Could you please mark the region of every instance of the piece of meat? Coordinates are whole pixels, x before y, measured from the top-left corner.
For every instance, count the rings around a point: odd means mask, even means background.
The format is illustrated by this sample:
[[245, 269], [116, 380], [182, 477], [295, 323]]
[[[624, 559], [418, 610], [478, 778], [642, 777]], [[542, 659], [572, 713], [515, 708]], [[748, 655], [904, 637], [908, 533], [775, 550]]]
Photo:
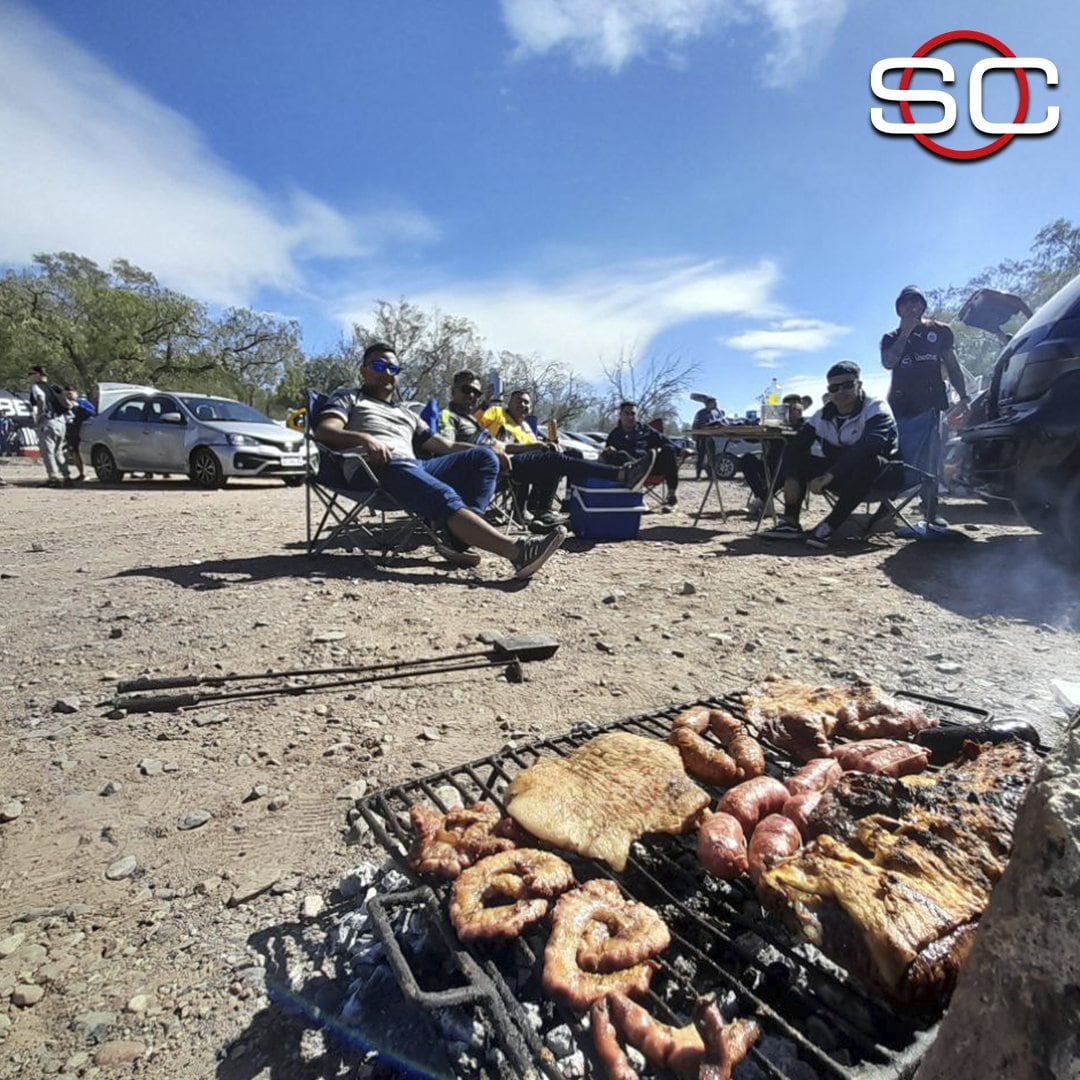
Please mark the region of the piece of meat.
[[600, 735], [579, 747], [566, 758], [544, 758], [517, 776], [506, 789], [507, 813], [531, 835], [556, 847], [604, 860], [614, 871], [624, 870], [631, 843], [649, 831], [679, 835], [693, 828], [709, 801], [709, 795], [687, 777], [677, 750], [657, 740], [621, 732]]
[[746, 1056], [760, 1036], [760, 1028], [754, 1020], [739, 1018], [726, 1025], [715, 999], [706, 998], [700, 1000], [695, 1009], [694, 1022], [701, 1036], [703, 1044], [703, 1056], [698, 1075], [699, 1080], [731, 1080], [734, 1069]]
[[839, 763], [832, 758], [817, 758], [810, 761], [785, 781], [784, 785], [792, 796], [824, 790], [842, 775], [843, 770]]
[[885, 739], [871, 739], [835, 747], [833, 757], [845, 771], [851, 770], [878, 774], [895, 777], [906, 776], [923, 771], [929, 765], [930, 751], [911, 743]]
[[[614, 993], [592, 1004], [592, 1021], [599, 1051], [601, 1036], [596, 1024], [599, 1016], [601, 1029], [606, 1019], [612, 1037], [635, 1047], [654, 1068], [684, 1074], [693, 1074], [701, 1064], [704, 1054], [704, 1043], [694, 1024], [676, 1027], [660, 1022], [645, 1009], [623, 994]], [[601, 1056], [607, 1065], [609, 1057], [615, 1068], [609, 1067], [609, 1077], [625, 1076], [629, 1080], [629, 1074], [619, 1071], [623, 1066], [614, 1055], [601, 1051]], [[629, 1062], [621, 1048], [617, 1047], [628, 1067]]]
[[706, 817], [699, 827], [697, 845], [698, 856], [703, 868], [709, 873], [724, 880], [731, 880], [746, 872], [748, 866], [746, 837], [742, 824], [728, 813], [716, 813]]
[[843, 688], [819, 686], [779, 677], [771, 677], [742, 695], [741, 702], [751, 725], [757, 727], [763, 737], [801, 762], [830, 755], [830, 735], [837, 723], [836, 712], [848, 699], [848, 691]]
[[744, 782], [726, 792], [717, 805], [717, 810], [732, 816], [740, 823], [748, 839], [760, 820], [770, 814], [780, 811], [790, 794], [782, 783], [772, 777], [762, 776]]
[[610, 1002], [615, 995], [611, 994], [600, 998], [593, 1002], [590, 1012], [590, 1025], [598, 1058], [605, 1071], [608, 1080], [639, 1080], [639, 1075], [631, 1064], [627, 1055], [619, 1041], [618, 1034], [610, 1014]]
[[454, 882], [449, 909], [450, 920], [463, 943], [516, 937], [527, 926], [538, 921], [548, 913], [549, 899], [571, 888], [576, 882], [570, 865], [554, 854], [536, 849], [515, 849], [494, 854], [463, 870]]
[[756, 884], [765, 870], [798, 851], [802, 843], [800, 831], [790, 818], [782, 814], [773, 813], [767, 816], [756, 826], [748, 846], [748, 871], [752, 881]]
[[937, 726], [940, 720], [929, 716], [919, 704], [898, 700], [871, 683], [861, 683], [852, 688], [847, 701], [837, 710], [838, 726], [834, 734], [855, 740], [878, 738], [908, 738], [924, 729]]
[[[623, 899], [615, 882], [596, 879], [560, 896], [552, 918], [552, 929], [545, 951], [542, 984], [546, 992], [559, 997], [576, 1009], [585, 1009], [600, 997], [616, 992], [639, 996], [646, 992], [656, 966], [653, 957], [665, 948], [671, 939], [660, 917], [645, 905]], [[603, 972], [585, 971], [578, 959], [583, 942], [595, 944], [599, 931], [591, 925], [598, 922], [601, 928], [608, 926], [610, 921], [637, 922], [651, 927], [639, 950], [640, 960], [624, 968]], [[656, 921], [663, 931], [656, 932]]]
[[848, 773], [825, 792], [810, 821], [810, 831], [829, 829], [790, 858], [763, 872], [756, 892], [766, 908], [863, 981], [894, 1001], [943, 1004], [947, 1001], [993, 887], [1003, 874], [1012, 842], [1012, 829], [1024, 794], [1039, 766], [1038, 754], [1025, 743], [1013, 742], [972, 748], [972, 756], [936, 773], [899, 778]]
[[[695, 706], [682, 712], [675, 718], [669, 740], [678, 749], [686, 771], [699, 780], [721, 787], [728, 787], [743, 780], [763, 774], [765, 770], [765, 759], [760, 744], [750, 735], [742, 721], [723, 710]], [[717, 747], [705, 738], [703, 732], [709, 727], [721, 745]]]
[[519, 846], [524, 836], [512, 821], [501, 816], [497, 808], [489, 803], [479, 802], [468, 808], [458, 808], [442, 813], [418, 802], [410, 807], [410, 822], [415, 834], [409, 856], [410, 865], [417, 872], [451, 878], [484, 857]]
[[822, 791], [812, 791], [788, 797], [780, 812], [792, 821], [803, 838], [808, 838], [809, 830], [809, 821], [824, 794]]

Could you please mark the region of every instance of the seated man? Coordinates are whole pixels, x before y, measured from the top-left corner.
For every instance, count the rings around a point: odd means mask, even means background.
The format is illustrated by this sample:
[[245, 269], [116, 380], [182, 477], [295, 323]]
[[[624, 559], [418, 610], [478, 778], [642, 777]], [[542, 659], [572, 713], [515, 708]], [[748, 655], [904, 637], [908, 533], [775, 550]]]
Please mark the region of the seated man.
[[452, 383], [450, 405], [441, 413], [439, 434], [460, 444], [488, 444], [499, 454], [505, 454], [509, 463], [509, 479], [515, 486], [524, 509], [533, 517], [529, 527], [537, 531], [547, 531], [559, 524], [553, 506], [558, 484], [564, 477], [575, 483], [597, 478], [624, 485], [631, 490], [639, 490], [650, 472], [656, 455], [650, 452], [638, 461], [622, 467], [587, 461], [560, 450], [557, 444], [537, 439], [526, 422], [532, 399], [526, 390], [512, 391], [505, 411], [501, 406], [492, 406], [480, 413], [473, 414], [481, 393], [480, 381], [473, 372], [467, 370], [456, 373]]
[[[874, 480], [894, 456], [896, 445], [896, 426], [887, 404], [866, 395], [863, 389], [858, 364], [843, 360], [830, 368], [827, 375], [829, 402], [805, 422], [785, 448], [782, 465], [786, 477], [784, 485], [784, 513], [775, 527], [762, 535], [768, 539], [804, 539], [808, 546], [820, 550], [827, 548], [834, 533], [864, 498]], [[834, 507], [811, 533], [805, 535], [798, 522], [806, 487], [817, 495], [827, 489], [837, 497]]]
[[[764, 441], [761, 454], [745, 454], [739, 457], [739, 464], [752, 493], [747, 509], [752, 513], [772, 513], [771, 504], [766, 508], [766, 500], [777, 491], [782, 490], [784, 479], [782, 463], [784, 444], [777, 439]], [[782, 403], [787, 412], [787, 426], [798, 432], [803, 420], [804, 399], [795, 393], [783, 396]], [[770, 492], [767, 481], [766, 464], [773, 479], [772, 492]]]
[[[342, 467], [349, 485], [364, 491], [370, 482], [352, 455], [363, 456], [381, 483], [382, 488], [413, 513], [433, 521], [445, 529], [446, 544], [438, 546], [439, 554], [458, 565], [476, 566], [480, 558], [473, 546], [506, 558], [513, 564], [516, 578], [530, 578], [561, 545], [567, 533], [562, 527], [545, 536], [514, 542], [487, 523], [481, 515], [490, 503], [500, 464], [494, 449], [449, 441], [430, 432], [428, 425], [403, 405], [392, 401], [400, 366], [392, 347], [380, 342], [365, 348], [360, 369], [361, 388], [337, 390], [318, 419], [315, 440], [345, 455]], [[418, 461], [416, 448], [437, 456]]]
[[656, 459], [653, 471], [664, 476], [668, 489], [667, 505], [674, 507], [679, 503], [676, 493], [681, 452], [672, 441], [655, 429], [637, 421], [637, 403], [625, 401], [620, 404], [618, 425], [609, 433], [604, 451], [601, 456], [605, 461], [615, 464], [625, 463], [637, 459], [650, 450], [656, 450]]

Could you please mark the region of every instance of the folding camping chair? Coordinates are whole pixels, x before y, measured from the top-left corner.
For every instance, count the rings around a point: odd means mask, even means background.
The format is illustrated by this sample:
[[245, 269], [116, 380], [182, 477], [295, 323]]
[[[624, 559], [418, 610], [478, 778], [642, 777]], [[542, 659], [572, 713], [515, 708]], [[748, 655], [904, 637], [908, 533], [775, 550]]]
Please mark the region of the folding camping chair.
[[[904, 513], [909, 504], [920, 496], [926, 483], [934, 478], [929, 474], [896, 458], [888, 462], [877, 475], [863, 499], [869, 516], [859, 535], [859, 539], [867, 539], [877, 527], [884, 522], [888, 524], [898, 520], [910, 529], [915, 527]], [[822, 493], [831, 506], [835, 504], [835, 496], [827, 490]]]
[[[306, 398], [307, 408], [304, 427], [308, 466], [306, 482], [306, 545], [309, 556], [324, 553], [328, 548], [341, 546], [348, 551], [358, 550], [373, 563], [386, 560], [390, 554], [402, 550], [418, 533], [433, 544], [441, 542], [430, 523], [407, 509], [383, 488], [363, 456], [342, 454], [317, 443], [313, 437], [319, 415], [328, 402], [327, 396], [315, 391], [309, 391]], [[359, 488], [346, 482], [344, 467], [347, 456], [366, 477]], [[317, 451], [317, 468], [312, 468], [313, 448]], [[362, 520], [365, 514], [377, 519], [377, 524]], [[379, 553], [377, 560], [368, 553], [373, 549]], [[389, 520], [387, 515], [395, 515], [396, 520]]]

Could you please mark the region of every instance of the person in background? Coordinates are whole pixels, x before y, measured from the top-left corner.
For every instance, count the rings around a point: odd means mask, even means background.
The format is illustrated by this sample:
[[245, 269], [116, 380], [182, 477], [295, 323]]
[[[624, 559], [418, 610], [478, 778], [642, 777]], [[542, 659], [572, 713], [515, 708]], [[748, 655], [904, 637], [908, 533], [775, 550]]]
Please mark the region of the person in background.
[[[747, 508], [751, 514], [769, 514], [773, 512], [771, 495], [767, 479], [766, 464], [769, 474], [773, 476], [772, 492], [782, 491], [784, 482], [784, 473], [782, 461], [785, 444], [776, 438], [763, 441], [761, 454], [745, 454], [738, 459], [744, 476], [752, 492]], [[797, 432], [802, 424], [805, 398], [794, 393], [783, 396], [782, 404], [786, 409], [786, 426]]]
[[625, 401], [620, 404], [618, 425], [609, 433], [601, 458], [611, 464], [626, 465], [641, 458], [650, 451], [657, 451], [653, 471], [662, 475], [667, 485], [667, 506], [674, 507], [678, 505], [677, 489], [680, 451], [671, 440], [655, 429], [637, 420], [637, 406], [635, 402]]
[[515, 485], [519, 506], [530, 516], [529, 528], [537, 532], [547, 532], [561, 524], [553, 505], [557, 489], [563, 477], [576, 484], [597, 477], [638, 491], [650, 473], [656, 455], [652, 453], [629, 465], [619, 466], [587, 461], [560, 450], [557, 444], [536, 439], [526, 421], [531, 409], [531, 397], [526, 390], [512, 391], [505, 412], [499, 405], [473, 414], [481, 392], [479, 379], [473, 372], [466, 370], [454, 374], [450, 404], [441, 414], [439, 433], [454, 442], [486, 444], [509, 458], [509, 481]]
[[[431, 432], [429, 426], [404, 405], [393, 401], [400, 367], [393, 347], [382, 342], [369, 345], [364, 351], [359, 372], [361, 387], [337, 389], [318, 419], [315, 436], [317, 442], [342, 454], [346, 481], [360, 490], [369, 490], [370, 481], [352, 456], [363, 456], [385, 490], [413, 513], [438, 523], [444, 540], [436, 549], [442, 557], [458, 566], [477, 566], [481, 560], [475, 547], [510, 560], [518, 579], [529, 579], [562, 544], [568, 532], [561, 526], [545, 536], [513, 541], [490, 525], [482, 516], [490, 504], [501, 462], [493, 448], [453, 442]], [[418, 461], [417, 449], [435, 456]]]
[[[692, 429], [697, 430], [721, 424], [724, 419], [724, 412], [718, 408], [717, 398], [707, 397], [702, 408], [694, 415], [692, 422]], [[695, 480], [699, 480], [704, 472], [706, 478], [711, 478], [711, 469], [709, 463], [709, 445], [707, 436], [697, 435], [695, 439], [696, 458], [695, 463]]]
[[[945, 323], [925, 318], [927, 303], [925, 296], [915, 285], [902, 288], [894, 304], [900, 322], [898, 328], [882, 336], [880, 344], [881, 361], [884, 368], [892, 373], [888, 401], [896, 420], [900, 453], [905, 462], [935, 477], [939, 476], [941, 461], [941, 416], [949, 407], [943, 372], [947, 375], [964, 408], [969, 404], [966, 382], [955, 351], [953, 331]], [[937, 484], [927, 480], [922, 494], [921, 505], [924, 519], [933, 524], [946, 524], [936, 514]]]
[[64, 391], [72, 404], [72, 410], [68, 417], [66, 436], [66, 446], [69, 462], [75, 465], [77, 472], [76, 480], [81, 483], [85, 481], [85, 468], [80, 449], [81, 429], [85, 421], [96, 415], [96, 409], [92, 402], [84, 396], [79, 395], [77, 391], [69, 387]]
[[39, 450], [47, 475], [46, 485], [52, 487], [73, 486], [65, 453], [67, 418], [70, 411], [70, 403], [65, 395], [58, 388], [50, 386], [46, 370], [41, 366], [33, 366], [29, 372], [32, 382], [30, 393], [31, 408], [38, 436]]
[[[874, 480], [889, 463], [896, 446], [896, 426], [887, 404], [868, 396], [863, 389], [858, 365], [851, 361], [841, 361], [830, 368], [827, 374], [830, 402], [806, 421], [785, 447], [783, 465], [786, 479], [783, 490], [784, 512], [776, 526], [761, 536], [771, 540], [799, 539], [815, 550], [826, 550], [835, 532], [864, 498]], [[804, 533], [799, 522], [803, 499], [807, 488], [817, 495], [827, 489], [836, 496], [835, 504], [827, 516], [808, 534]]]

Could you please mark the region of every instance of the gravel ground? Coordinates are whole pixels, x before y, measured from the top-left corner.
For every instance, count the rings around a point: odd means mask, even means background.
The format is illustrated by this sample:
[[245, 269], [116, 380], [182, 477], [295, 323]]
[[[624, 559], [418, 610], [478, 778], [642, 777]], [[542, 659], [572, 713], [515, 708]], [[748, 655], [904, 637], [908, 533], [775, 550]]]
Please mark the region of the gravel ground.
[[[372, 851], [347, 828], [354, 795], [493, 752], [507, 744], [746, 686], [769, 671], [824, 681], [864, 673], [888, 687], [920, 690], [1033, 721], [1052, 740], [1065, 718], [1050, 689], [1052, 677], [1080, 678], [1080, 578], [1046, 560], [1040, 539], [1008, 515], [973, 501], [948, 501], [944, 510], [962, 537], [955, 543], [842, 541], [825, 556], [758, 540], [744, 511], [745, 488], [724, 484], [727, 523], [713, 512], [691, 527], [704, 485], [684, 482], [679, 510], [646, 516], [639, 541], [596, 545], [572, 539], [531, 584], [510, 581], [501, 560], [488, 558], [478, 571], [449, 570], [418, 549], [378, 572], [345, 553], [310, 560], [303, 554], [304, 492], [252, 481], [202, 493], [179, 481], [130, 481], [117, 488], [44, 489], [39, 465], [2, 461], [0, 686], [0, 1077], [146, 1075], [157, 1077], [284, 1078], [340, 1076], [356, 1064], [303, 1019], [317, 1005], [320, 976], [333, 999], [334, 973], [319, 947], [348, 904], [336, 887]], [[551, 633], [563, 643], [554, 659], [525, 667], [526, 682], [514, 685], [497, 669], [381, 683], [348, 691], [229, 702], [169, 714], [121, 715], [105, 704], [120, 678], [374, 663], [475, 649], [485, 632]], [[301, 976], [306, 992], [285, 1012], [268, 1002], [267, 982], [287, 991]]]

